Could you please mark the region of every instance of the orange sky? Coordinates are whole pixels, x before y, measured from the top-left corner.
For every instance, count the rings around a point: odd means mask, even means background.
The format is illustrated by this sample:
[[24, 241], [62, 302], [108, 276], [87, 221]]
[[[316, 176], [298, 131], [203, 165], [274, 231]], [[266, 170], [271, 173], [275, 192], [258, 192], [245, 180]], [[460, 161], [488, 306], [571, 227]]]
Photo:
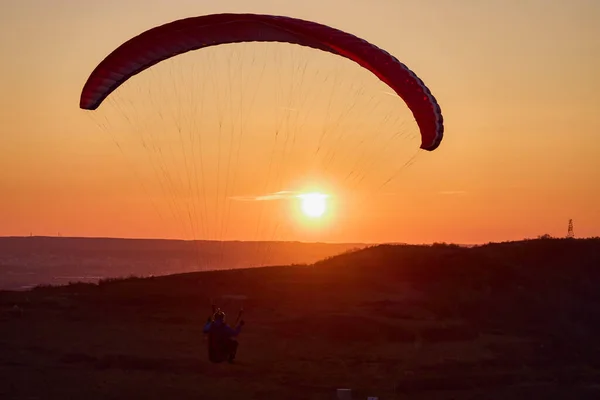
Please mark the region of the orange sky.
[[[225, 7], [220, 2], [107, 0], [102, 2], [25, 0], [0, 4], [0, 51], [5, 55], [0, 66], [0, 149], [0, 235], [39, 235], [196, 238], [313, 240], [374, 242], [389, 241], [417, 243], [439, 241], [469, 243], [516, 239], [544, 234], [565, 235], [568, 218], [574, 218], [576, 236], [600, 235], [600, 127], [598, 117], [600, 82], [600, 3], [593, 1], [500, 0], [378, 1], [228, 1]], [[194, 190], [188, 203], [172, 191], [160, 190], [166, 176], [151, 172], [159, 164], [149, 159], [138, 141], [136, 148], [109, 109], [104, 110], [116, 126], [106, 131], [97, 128], [101, 116], [78, 109], [81, 87], [99, 61], [124, 41], [146, 29], [178, 18], [218, 12], [250, 12], [288, 15], [328, 24], [362, 37], [396, 55], [425, 81], [441, 104], [447, 135], [437, 151], [418, 153], [416, 162], [389, 184], [359, 204], [356, 200], [378, 187], [414, 154], [419, 142], [409, 140], [417, 128], [400, 101], [384, 93], [385, 87], [355, 66], [314, 51], [295, 49], [291, 59], [281, 47], [211, 50], [180, 60], [177, 69], [208, 68], [209, 54], [217, 70], [202, 100], [215, 108], [202, 120], [204, 132], [219, 132], [224, 139], [246, 119], [241, 159], [229, 186], [207, 194], [209, 204]], [[371, 141], [373, 151], [386, 148], [361, 184], [349, 187], [337, 179], [352, 171], [359, 147], [340, 146], [351, 142], [331, 140], [329, 149], [339, 150], [338, 164], [324, 172], [306, 152], [302, 158], [280, 151], [285, 166], [280, 180], [264, 178], [277, 125], [301, 106], [290, 101], [314, 103], [315, 109], [301, 109], [304, 125], [295, 120], [280, 128], [287, 134], [299, 133], [298, 148], [314, 146], [327, 118], [336, 118], [353, 101], [359, 106], [332, 132], [366, 136], [406, 129], [410, 135], [388, 148], [382, 138]], [[240, 201], [240, 196], [260, 196], [281, 190], [302, 191], [317, 188], [332, 195], [327, 216], [316, 223], [301, 217], [292, 200]], [[269, 76], [258, 85], [259, 69], [243, 69], [244, 85], [224, 73], [223, 66], [237, 65], [231, 54], [247, 62], [258, 55]], [[310, 73], [293, 97], [269, 98], [273, 90], [290, 90], [295, 76], [283, 73], [281, 82], [273, 78], [281, 68], [305, 65]], [[330, 78], [339, 76], [336, 108], [326, 111], [318, 70]], [[132, 88], [129, 94], [144, 113], [135, 123], [149, 134], [155, 127], [155, 113]], [[167, 65], [154, 75], [142, 74], [135, 84], [170, 83]], [[248, 91], [215, 100], [225, 84], [259, 93], [255, 109]], [[182, 82], [170, 96], [154, 95], [166, 105], [176, 105], [177, 96], [191, 94]], [[355, 91], [354, 83], [382, 101], [378, 112], [368, 112], [369, 100]], [[186, 184], [191, 167], [169, 164], [169, 173]], [[217, 109], [239, 95], [247, 116], [240, 118], [238, 109]], [[214, 183], [217, 158], [206, 160], [207, 184]], [[219, 144], [207, 134], [208, 155]], [[397, 111], [405, 125], [386, 121]], [[202, 209], [212, 217], [201, 219]], [[182, 116], [187, 124], [196, 119]]]

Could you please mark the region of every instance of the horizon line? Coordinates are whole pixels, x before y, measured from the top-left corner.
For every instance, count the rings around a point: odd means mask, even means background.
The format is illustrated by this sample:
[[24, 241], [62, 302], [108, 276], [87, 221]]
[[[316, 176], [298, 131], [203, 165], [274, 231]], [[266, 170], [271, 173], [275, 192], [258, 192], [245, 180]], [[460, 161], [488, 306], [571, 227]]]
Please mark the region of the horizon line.
[[[509, 240], [495, 241], [488, 241], [476, 243], [462, 243], [439, 241], [415, 243], [395, 241], [385, 241], [379, 242], [357, 241], [334, 242], [320, 241], [282, 240], [254, 240], [232, 239], [225, 240], [209, 239], [188, 239], [168, 238], [146, 237], [122, 237], [100, 236], [89, 236], [35, 235], [0, 235], [0, 239], [22, 239], [35, 238], [58, 239], [76, 239], [99, 240], [115, 240], [160, 241], [187, 242], [233, 243], [289, 243], [312, 244], [341, 245], [370, 246], [388, 245], [427, 246], [438, 244], [442, 244], [462, 246], [479, 246], [487, 244], [513, 242], [540, 239], [543, 235], [533, 238], [525, 238]], [[594, 239], [598, 237], [587, 237], [571, 238], [574, 239]], [[564, 239], [568, 237], [558, 237], [550, 236], [549, 239]]]

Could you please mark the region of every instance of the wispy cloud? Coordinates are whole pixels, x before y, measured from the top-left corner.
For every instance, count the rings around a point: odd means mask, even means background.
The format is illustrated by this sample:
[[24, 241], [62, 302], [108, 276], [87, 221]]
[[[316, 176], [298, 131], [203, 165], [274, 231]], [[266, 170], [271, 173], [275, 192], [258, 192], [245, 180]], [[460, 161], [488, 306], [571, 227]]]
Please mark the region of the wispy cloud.
[[297, 197], [301, 194], [299, 192], [289, 191], [280, 191], [274, 193], [252, 196], [235, 196], [229, 197], [233, 200], [240, 201], [271, 201], [276, 200], [287, 199]]
[[438, 194], [443, 195], [463, 195], [467, 194], [467, 192], [462, 190], [450, 190], [448, 191], [442, 191], [438, 192]]
[[[280, 191], [268, 194], [251, 196], [233, 196], [229, 198], [236, 201], [268, 201], [288, 199], [295, 198], [302, 198], [308, 195], [313, 195], [313, 192], [305, 193], [307, 192], [289, 191]], [[330, 197], [330, 196], [325, 194], [319, 193], [314, 193], [319, 196]]]

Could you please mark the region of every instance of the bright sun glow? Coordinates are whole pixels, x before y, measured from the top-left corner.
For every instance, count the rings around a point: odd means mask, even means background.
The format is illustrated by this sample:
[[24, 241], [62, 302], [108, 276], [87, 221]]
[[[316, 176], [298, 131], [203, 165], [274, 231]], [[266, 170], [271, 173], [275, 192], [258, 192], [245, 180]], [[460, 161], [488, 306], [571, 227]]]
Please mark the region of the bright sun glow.
[[326, 201], [327, 195], [319, 193], [308, 193], [297, 196], [301, 199], [301, 208], [303, 213], [307, 216], [311, 218], [319, 218], [325, 213], [327, 204], [326, 205]]

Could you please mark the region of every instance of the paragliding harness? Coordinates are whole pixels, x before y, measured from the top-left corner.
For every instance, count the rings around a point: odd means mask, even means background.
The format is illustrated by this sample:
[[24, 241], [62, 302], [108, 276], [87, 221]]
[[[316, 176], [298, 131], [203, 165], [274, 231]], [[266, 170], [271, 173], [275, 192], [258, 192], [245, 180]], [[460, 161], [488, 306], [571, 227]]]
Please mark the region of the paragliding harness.
[[[237, 340], [229, 336], [227, 325], [223, 322], [218, 322], [216, 319], [218, 313], [222, 312], [213, 305], [213, 313], [207, 322], [211, 324], [210, 328], [208, 330], [208, 354], [209, 360], [213, 363], [220, 363], [224, 361], [233, 362], [236, 355], [238, 344]], [[237, 326], [241, 321], [243, 310], [241, 308], [234, 326]]]

